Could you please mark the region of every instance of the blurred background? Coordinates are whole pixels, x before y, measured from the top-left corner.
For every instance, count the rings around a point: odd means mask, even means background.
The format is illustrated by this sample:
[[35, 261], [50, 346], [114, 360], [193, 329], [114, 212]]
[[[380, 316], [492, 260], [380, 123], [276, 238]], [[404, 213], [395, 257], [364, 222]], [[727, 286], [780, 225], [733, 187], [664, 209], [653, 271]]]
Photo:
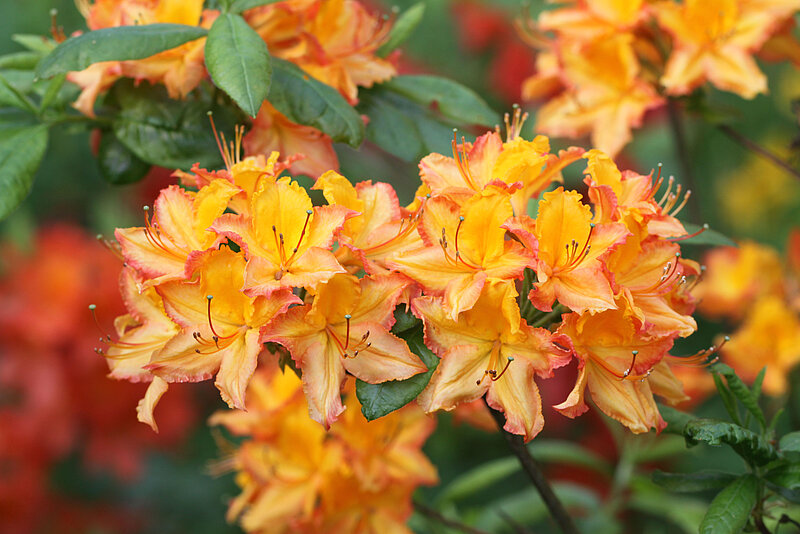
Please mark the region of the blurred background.
[[[96, 233], [111, 236], [115, 227], [141, 225], [141, 207], [152, 202], [160, 188], [173, 181], [168, 170], [154, 168], [140, 184], [116, 186], [103, 181], [93, 156], [91, 135], [62, 124], [53, 135], [30, 197], [0, 227], [0, 532], [88, 532], [217, 533], [241, 531], [224, 520], [228, 501], [238, 492], [231, 475], [211, 475], [221, 437], [204, 422], [223, 405], [209, 383], [174, 388], [159, 407], [160, 435], [136, 421], [135, 407], [146, 386], [107, 380], [105, 363], [93, 350], [100, 333], [86, 306], [97, 303], [100, 328], [111, 332], [113, 318], [123, 312], [117, 285], [119, 262], [95, 240]], [[575, 379], [574, 364], [542, 384], [547, 426], [533, 444], [564, 499], [578, 513], [587, 532], [690, 532], [704, 512], [708, 496], [673, 497], [653, 489], [647, 473], [655, 467], [678, 471], [729, 466], [739, 461], [726, 449], [693, 448], [687, 452], [681, 437], [630, 436], [591, 410], [575, 424], [547, 407], [562, 401]], [[398, 59], [404, 73], [433, 73], [452, 78], [474, 89], [501, 113], [520, 101], [521, 82], [534, 71], [534, 53], [518, 36], [512, 24], [522, 9], [517, 1], [464, 1], [428, 0], [424, 19]], [[731, 141], [710, 124], [690, 117], [685, 124], [697, 209], [683, 217], [739, 240], [756, 240], [784, 255], [791, 228], [800, 226], [800, 181]], [[521, 472], [510, 473], [501, 485], [488, 484], [460, 497], [457, 483], [472, 469], [508, 455], [505, 444], [487, 423], [486, 414], [479, 410], [443, 415], [424, 449], [439, 471], [441, 486], [421, 489], [420, 499], [454, 511], [489, 532], [513, 531], [513, 525], [491, 510], [501, 509], [521, 524], [538, 525], [546, 514]], [[711, 103], [736, 115], [736, 129], [798, 166], [794, 146], [799, 136], [796, 99], [800, 99], [800, 70], [792, 64], [762, 64], [770, 80], [770, 93], [745, 102], [735, 95], [709, 90]], [[30, 0], [0, 3], [0, 54], [22, 50], [9, 36], [16, 34], [47, 34], [50, 25], [49, 11], [54, 7], [67, 34], [86, 27], [72, 0]], [[651, 113], [617, 160], [620, 168], [646, 173], [663, 162], [664, 172], [681, 178], [682, 171], [666, 112]], [[371, 145], [354, 150], [337, 145], [343, 174], [354, 182], [370, 179], [390, 182], [397, 188], [402, 204], [409, 203], [419, 182], [416, 164], [405, 163]], [[699, 333], [677, 346], [675, 353], [692, 353], [733, 328], [733, 323], [708, 317], [699, 321]], [[791, 387], [785, 428], [799, 428], [800, 399]], [[696, 404], [700, 414], [724, 414], [719, 400]], [[565, 174], [567, 187], [582, 189], [582, 167]], [[376, 9], [407, 8], [415, 2], [400, 0], [390, 3], [371, 3]], [[700, 392], [709, 390], [708, 375], [686, 379]], [[531, 114], [522, 135], [530, 139], [537, 107], [523, 106]], [[553, 138], [554, 149], [588, 143]], [[416, 515], [410, 523], [422, 533], [432, 528]], [[686, 251], [701, 260], [704, 250], [697, 246]], [[571, 443], [592, 450], [593, 456], [569, 448]], [[624, 506], [607, 506], [614, 499], [624, 499]]]

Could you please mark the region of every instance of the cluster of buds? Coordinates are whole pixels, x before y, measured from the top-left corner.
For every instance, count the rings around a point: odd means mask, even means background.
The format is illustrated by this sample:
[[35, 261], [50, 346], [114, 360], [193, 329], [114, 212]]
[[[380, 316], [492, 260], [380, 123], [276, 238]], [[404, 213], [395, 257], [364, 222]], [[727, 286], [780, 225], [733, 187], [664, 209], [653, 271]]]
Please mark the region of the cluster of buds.
[[411, 496], [420, 484], [430, 485], [438, 482], [437, 471], [420, 449], [434, 428], [436, 421], [425, 416], [418, 406], [410, 405], [369, 424], [361, 415], [356, 397], [349, 387], [347, 398], [349, 406], [340, 419], [327, 432], [309, 417], [300, 381], [293, 372], [281, 373], [275, 367], [257, 372], [248, 391], [248, 411], [225, 411], [213, 415], [210, 423], [224, 426], [233, 435], [246, 438], [217, 465], [219, 471], [236, 470], [236, 480], [243, 492], [230, 502], [228, 520], [237, 520], [246, 532], [311, 533], [315, 532], [373, 534], [391, 532], [411, 534], [405, 523], [412, 513]]
[[740, 326], [721, 352], [744, 380], [753, 381], [763, 367], [767, 366], [762, 388], [765, 393], [771, 395], [782, 395], [789, 385], [789, 373], [800, 361], [800, 231], [794, 229], [789, 238], [785, 264], [774, 249], [752, 242], [742, 242], [738, 248], [729, 247], [714, 249], [706, 257], [707, 270], [703, 281], [697, 286], [697, 295], [700, 300], [698, 308], [701, 313], [712, 318], [723, 318]]
[[[244, 19], [264, 40], [272, 56], [294, 63], [316, 79], [336, 89], [353, 105], [357, 102], [357, 90], [396, 76], [395, 66], [389, 61], [376, 56], [375, 52], [387, 39], [392, 24], [388, 18], [369, 13], [358, 0], [285, 0], [244, 11]], [[87, 116], [94, 116], [95, 99], [123, 77], [163, 84], [172, 98], [184, 98], [204, 80], [208, 79], [204, 55], [205, 37], [144, 59], [95, 63], [83, 71], [70, 73], [68, 79], [83, 90], [74, 106]], [[242, 146], [247, 154], [268, 154], [275, 150], [287, 155], [303, 152], [306, 158], [292, 162], [291, 172], [316, 177], [326, 170], [338, 167], [338, 160], [329, 136], [314, 128], [293, 123], [273, 107], [268, 101], [264, 101]], [[90, 30], [142, 24], [171, 23], [210, 28], [220, 14], [218, 10], [203, 9], [204, 0], [94, 0], [77, 0]]]
[[[685, 396], [669, 368], [670, 363], [705, 364], [710, 350], [682, 360], [668, 355], [674, 339], [694, 333], [692, 288], [701, 270], [695, 262], [682, 258], [678, 241], [689, 236], [675, 216], [686, 200], [672, 179], [620, 171], [605, 153], [572, 148], [553, 155], [544, 136], [528, 141], [518, 136], [524, 118], [518, 109], [507, 123], [505, 140], [498, 129], [470, 142], [453, 137], [453, 157], [431, 153], [420, 162], [421, 185], [411, 205], [402, 208], [391, 185], [367, 181], [354, 185], [332, 170], [320, 177], [313, 188], [321, 190], [328, 205], [314, 207], [305, 189], [280, 174], [286, 165], [278, 156], [237, 159], [238, 140], [225, 149], [226, 169], [214, 172], [195, 167], [192, 173], [177, 173], [196, 193], [172, 185], [161, 192], [144, 227], [117, 229], [118, 251], [124, 260], [122, 291], [130, 313], [116, 321], [119, 338], [105, 351], [114, 377], [153, 381], [139, 407], [139, 419], [154, 425], [152, 410], [169, 383], [215, 378], [223, 399], [233, 408], [244, 408], [246, 391], [265, 342], [278, 343], [287, 349], [300, 372], [311, 418], [329, 428], [344, 410], [340, 394], [349, 374], [371, 384], [408, 378], [429, 369], [391, 330], [396, 305], [403, 303], [425, 324], [425, 343], [441, 360], [418, 403], [428, 413], [485, 397], [489, 405], [505, 413], [507, 430], [531, 440], [543, 427], [541, 400], [534, 377], [544, 378], [577, 357], [580, 371], [576, 386], [559, 410], [570, 417], [585, 412], [584, 391], [587, 385], [598, 408], [636, 432], [663, 427], [652, 393], [676, 402]], [[589, 205], [577, 191], [546, 190], [561, 179], [561, 168], [585, 158]], [[536, 205], [536, 219], [527, 214]]]
[[685, 0], [681, 2], [636, 0], [614, 3], [598, 0], [576, 0], [556, 9], [543, 11], [536, 19], [528, 18], [520, 24], [521, 35], [538, 50], [537, 73], [523, 84], [523, 99], [547, 99], [537, 116], [537, 131], [556, 136], [578, 137], [591, 133], [592, 145], [614, 156], [631, 139], [631, 128], [640, 126], [646, 111], [663, 106], [667, 97], [687, 95], [706, 82], [749, 99], [767, 91], [767, 80], [753, 56], [772, 61], [796, 58], [800, 45], [792, 35], [794, 13], [800, 8], [799, 2], [734, 0]]

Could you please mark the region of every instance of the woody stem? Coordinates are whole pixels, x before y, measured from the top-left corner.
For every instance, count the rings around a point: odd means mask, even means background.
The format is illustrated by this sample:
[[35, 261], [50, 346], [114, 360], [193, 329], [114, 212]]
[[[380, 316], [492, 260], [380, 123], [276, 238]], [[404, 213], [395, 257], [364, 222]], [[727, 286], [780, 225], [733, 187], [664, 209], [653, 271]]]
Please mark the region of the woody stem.
[[749, 150], [764, 158], [782, 169], [796, 178], [800, 179], [800, 171], [767, 149], [746, 137], [729, 126], [724, 124], [716, 126], [720, 131], [724, 133], [730, 138]]
[[508, 432], [504, 430], [505, 418], [502, 413], [492, 408], [484, 398], [485, 403], [497, 425], [507, 442], [511, 450], [517, 457], [523, 469], [539, 493], [549, 512], [564, 534], [579, 534], [577, 529], [568, 513], [548, 482], [538, 464], [534, 459], [524, 444], [522, 437]]
[[682, 176], [680, 181], [689, 189], [693, 190], [694, 194], [689, 200], [688, 207], [694, 220], [699, 220], [700, 216], [698, 203], [699, 197], [696, 187], [689, 154], [683, 118], [679, 103], [674, 98], [667, 98], [667, 110], [676, 151], [681, 167]]

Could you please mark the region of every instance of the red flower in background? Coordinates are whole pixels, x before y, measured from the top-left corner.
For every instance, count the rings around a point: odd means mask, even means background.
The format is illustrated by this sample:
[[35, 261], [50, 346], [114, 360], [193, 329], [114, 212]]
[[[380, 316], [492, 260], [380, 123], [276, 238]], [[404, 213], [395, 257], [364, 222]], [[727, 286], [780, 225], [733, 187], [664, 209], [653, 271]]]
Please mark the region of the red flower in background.
[[93, 351], [99, 334], [87, 306], [91, 301], [97, 305], [103, 329], [111, 331], [111, 318], [124, 312], [118, 289], [119, 261], [82, 230], [65, 225], [51, 227], [40, 232], [29, 254], [9, 245], [0, 250], [0, 515], [3, 519], [0, 532], [24, 532], [36, 528], [53, 528], [58, 498], [47, 490], [50, 469], [81, 446], [84, 465], [93, 470], [109, 470], [122, 479], [130, 479], [136, 475], [147, 452], [155, 448], [167, 448], [182, 440], [196, 419], [187, 391], [180, 388], [161, 405], [159, 416], [164, 422], [161, 434], [155, 434], [133, 417], [138, 400], [144, 393], [147, 384], [118, 383], [107, 378], [108, 368], [104, 359]]

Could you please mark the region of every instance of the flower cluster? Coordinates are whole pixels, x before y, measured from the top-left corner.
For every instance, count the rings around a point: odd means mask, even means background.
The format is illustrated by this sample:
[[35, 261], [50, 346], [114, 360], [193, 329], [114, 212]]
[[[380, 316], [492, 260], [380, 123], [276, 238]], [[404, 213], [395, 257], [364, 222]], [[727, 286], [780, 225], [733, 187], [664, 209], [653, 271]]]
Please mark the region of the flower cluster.
[[640, 126], [645, 111], [665, 105], [666, 97], [686, 95], [706, 82], [749, 99], [767, 91], [767, 80], [754, 59], [755, 54], [766, 60], [780, 60], [795, 57], [799, 46], [792, 34], [794, 13], [800, 8], [800, 1], [709, 0], [608, 2], [597, 0], [575, 0], [562, 7], [546, 11], [522, 24], [523, 34], [538, 51], [537, 73], [526, 81], [523, 87], [523, 98], [548, 100], [537, 115], [537, 130], [552, 135], [576, 137], [591, 133], [592, 144], [613, 156], [631, 139], [631, 128]]
[[253, 378], [248, 393], [248, 412], [228, 411], [215, 414], [210, 423], [222, 425], [234, 435], [247, 438], [220, 466], [237, 472], [236, 480], [243, 492], [231, 502], [228, 514], [230, 520], [238, 519], [246, 532], [338, 533], [375, 534], [389, 532], [410, 533], [405, 524], [411, 513], [411, 495], [420, 484], [434, 485], [438, 480], [435, 468], [421, 451], [422, 445], [433, 430], [436, 422], [413, 405], [369, 423], [362, 417], [352, 388], [348, 388], [348, 408], [328, 432], [309, 418], [300, 380], [288, 368], [284, 374], [274, 368], [260, 371]]
[[[265, 41], [272, 56], [295, 63], [312, 77], [336, 89], [352, 104], [357, 103], [358, 87], [367, 87], [395, 76], [396, 70], [392, 63], [376, 56], [375, 52], [387, 38], [391, 25], [387, 19], [370, 13], [357, 0], [285, 0], [247, 10], [243, 14], [246, 21]], [[208, 77], [204, 55], [205, 37], [145, 59], [95, 63], [83, 71], [70, 73], [68, 79], [83, 89], [74, 107], [92, 117], [96, 98], [123, 77], [163, 84], [172, 98], [183, 98]], [[316, 177], [326, 170], [338, 167], [338, 160], [329, 136], [314, 128], [293, 123], [265, 100], [243, 145], [246, 154], [270, 154], [273, 150], [285, 155], [302, 154], [306, 157], [292, 162], [291, 172]], [[203, 9], [203, 0], [95, 0], [80, 0], [78, 4], [91, 30], [140, 24], [172, 23], [209, 28], [220, 14], [217, 10]]]
[[[518, 135], [524, 118], [517, 108], [504, 140], [498, 129], [470, 142], [453, 138], [453, 157], [432, 153], [419, 162], [422, 183], [412, 204], [402, 208], [391, 185], [366, 181], [355, 185], [331, 170], [314, 184], [328, 204], [314, 207], [305, 189], [279, 173], [287, 166], [276, 155], [241, 160], [226, 149], [227, 168], [216, 173], [197, 168], [191, 173], [178, 173], [197, 193], [172, 185], [161, 192], [144, 227], [117, 230], [120, 251], [126, 262], [122, 288], [130, 314], [116, 321], [120, 339], [106, 352], [115, 377], [153, 381], [139, 408], [139, 418], [153, 425], [152, 408], [171, 382], [198, 381], [214, 377], [224, 400], [232, 407], [244, 408], [246, 390], [266, 341], [286, 347], [300, 372], [311, 418], [329, 427], [344, 410], [340, 395], [348, 374], [371, 384], [406, 379], [428, 369], [391, 330], [396, 305], [404, 302], [424, 324], [426, 345], [442, 360], [418, 401], [428, 413], [485, 397], [490, 406], [505, 413], [507, 430], [531, 440], [543, 427], [541, 400], [534, 377], [544, 378], [576, 357], [581, 368], [576, 386], [559, 410], [571, 418], [585, 411], [584, 390], [588, 386], [597, 407], [638, 433], [664, 426], [653, 399], [654, 392], [674, 402], [685, 398], [669, 368], [672, 340], [695, 332], [691, 287], [700, 267], [681, 256], [678, 241], [688, 236], [675, 216], [687, 200], [678, 187], [660, 177], [619, 171], [607, 154], [573, 148], [552, 154], [545, 136], [528, 141]], [[552, 188], [564, 166], [585, 158], [589, 205], [578, 192]], [[704, 363], [707, 350], [683, 363]], [[528, 216], [530, 200], [536, 200], [537, 218]]]
[[697, 286], [697, 295], [700, 299], [699, 312], [713, 318], [723, 318], [740, 324], [739, 328], [722, 350], [723, 354], [744, 380], [753, 381], [763, 367], [767, 366], [762, 390], [769, 395], [781, 395], [787, 390], [789, 373], [800, 361], [800, 231], [796, 230], [790, 236], [787, 248], [787, 260], [785, 265], [775, 250], [753, 242], [742, 242], [738, 248], [728, 247], [715, 249], [707, 255], [705, 279]]

